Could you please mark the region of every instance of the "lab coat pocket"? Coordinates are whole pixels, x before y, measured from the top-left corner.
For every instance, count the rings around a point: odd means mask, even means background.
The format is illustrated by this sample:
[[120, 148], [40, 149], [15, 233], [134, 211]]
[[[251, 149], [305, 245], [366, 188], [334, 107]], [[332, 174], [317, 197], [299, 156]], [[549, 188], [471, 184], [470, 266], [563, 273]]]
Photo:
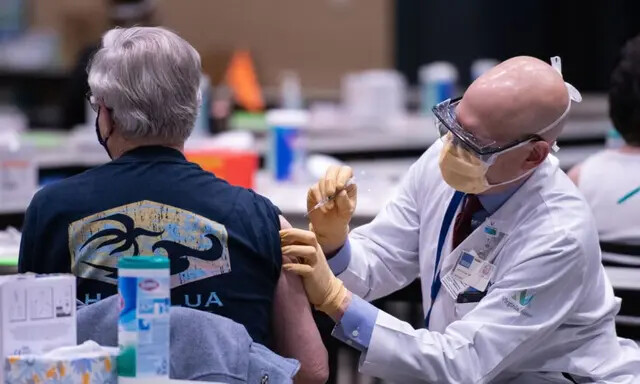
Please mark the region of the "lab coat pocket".
[[455, 314], [457, 319], [461, 319], [478, 305], [478, 302], [469, 302], [467, 303], [455, 303]]

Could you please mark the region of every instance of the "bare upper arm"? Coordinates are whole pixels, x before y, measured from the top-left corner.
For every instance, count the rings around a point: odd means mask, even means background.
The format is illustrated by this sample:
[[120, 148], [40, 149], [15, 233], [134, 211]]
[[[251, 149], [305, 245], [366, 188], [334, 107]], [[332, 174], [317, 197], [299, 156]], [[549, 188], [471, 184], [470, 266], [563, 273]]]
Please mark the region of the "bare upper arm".
[[[282, 271], [276, 289], [273, 306], [273, 319], [274, 335], [276, 352], [286, 357], [296, 358], [301, 364], [301, 369], [295, 379], [295, 383], [325, 383], [328, 377], [328, 356], [313, 317], [312, 311], [305, 293], [301, 278], [295, 274]], [[281, 228], [286, 229], [292, 226], [280, 215]]]

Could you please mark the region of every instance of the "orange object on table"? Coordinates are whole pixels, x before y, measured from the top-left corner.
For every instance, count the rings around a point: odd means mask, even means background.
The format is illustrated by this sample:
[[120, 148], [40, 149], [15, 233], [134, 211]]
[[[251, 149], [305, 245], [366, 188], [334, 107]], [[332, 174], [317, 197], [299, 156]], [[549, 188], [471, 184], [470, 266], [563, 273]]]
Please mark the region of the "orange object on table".
[[252, 151], [229, 150], [217, 149], [200, 149], [198, 150], [187, 150], [185, 154], [188, 160], [197, 164], [203, 169], [213, 173], [218, 177], [223, 179], [233, 185], [249, 188], [253, 188], [255, 174], [258, 169], [259, 161], [257, 153]]
[[245, 50], [238, 50], [233, 54], [225, 77], [226, 82], [233, 92], [236, 100], [239, 105], [251, 112], [256, 112], [264, 110], [265, 106], [265, 102], [262, 94], [262, 90], [258, 81], [255, 68], [252, 57], [249, 51]]

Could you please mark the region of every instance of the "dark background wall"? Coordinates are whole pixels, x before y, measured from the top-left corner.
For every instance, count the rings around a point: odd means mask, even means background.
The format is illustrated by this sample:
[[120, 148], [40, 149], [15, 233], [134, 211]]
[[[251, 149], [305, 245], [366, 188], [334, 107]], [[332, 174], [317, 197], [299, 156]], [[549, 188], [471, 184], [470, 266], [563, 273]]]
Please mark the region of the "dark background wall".
[[483, 57], [495, 58], [501, 60], [518, 55], [531, 55], [545, 60], [557, 54], [562, 57], [565, 78], [583, 91], [601, 92], [606, 90], [610, 73], [617, 60], [619, 51], [625, 40], [640, 32], [640, 0], [594, 1], [566, 0], [474, 0], [396, 0], [396, 26], [395, 45], [396, 65], [412, 82], [416, 81], [417, 68], [422, 64], [437, 60], [445, 60], [454, 63], [460, 72], [463, 85], [469, 81], [469, 69], [473, 60]]

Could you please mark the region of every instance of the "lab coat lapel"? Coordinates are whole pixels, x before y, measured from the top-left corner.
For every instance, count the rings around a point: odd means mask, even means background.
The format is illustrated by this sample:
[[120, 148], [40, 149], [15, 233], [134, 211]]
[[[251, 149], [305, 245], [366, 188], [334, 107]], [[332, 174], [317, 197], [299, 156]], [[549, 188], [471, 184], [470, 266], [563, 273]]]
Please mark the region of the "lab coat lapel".
[[530, 210], [522, 208], [535, 204], [539, 197], [543, 181], [557, 166], [557, 160], [553, 157], [549, 157], [525, 182], [495, 213], [488, 218], [488, 223], [498, 228], [509, 229], [505, 232], [512, 232], [522, 219], [523, 215], [527, 215]]
[[[485, 229], [488, 226], [492, 227], [507, 234], [517, 225], [523, 212], [522, 208], [523, 200], [527, 197], [531, 197], [539, 187], [541, 178], [551, 170], [555, 166], [553, 158], [548, 158], [525, 182], [494, 214], [490, 216], [480, 225], [456, 248], [452, 250], [452, 243], [453, 223], [449, 230], [448, 238], [443, 251], [444, 256], [441, 262], [441, 277], [452, 270], [462, 250], [475, 250], [482, 245], [486, 236]], [[497, 254], [506, 241], [504, 238], [497, 248], [488, 255], [488, 261], [495, 263]]]

